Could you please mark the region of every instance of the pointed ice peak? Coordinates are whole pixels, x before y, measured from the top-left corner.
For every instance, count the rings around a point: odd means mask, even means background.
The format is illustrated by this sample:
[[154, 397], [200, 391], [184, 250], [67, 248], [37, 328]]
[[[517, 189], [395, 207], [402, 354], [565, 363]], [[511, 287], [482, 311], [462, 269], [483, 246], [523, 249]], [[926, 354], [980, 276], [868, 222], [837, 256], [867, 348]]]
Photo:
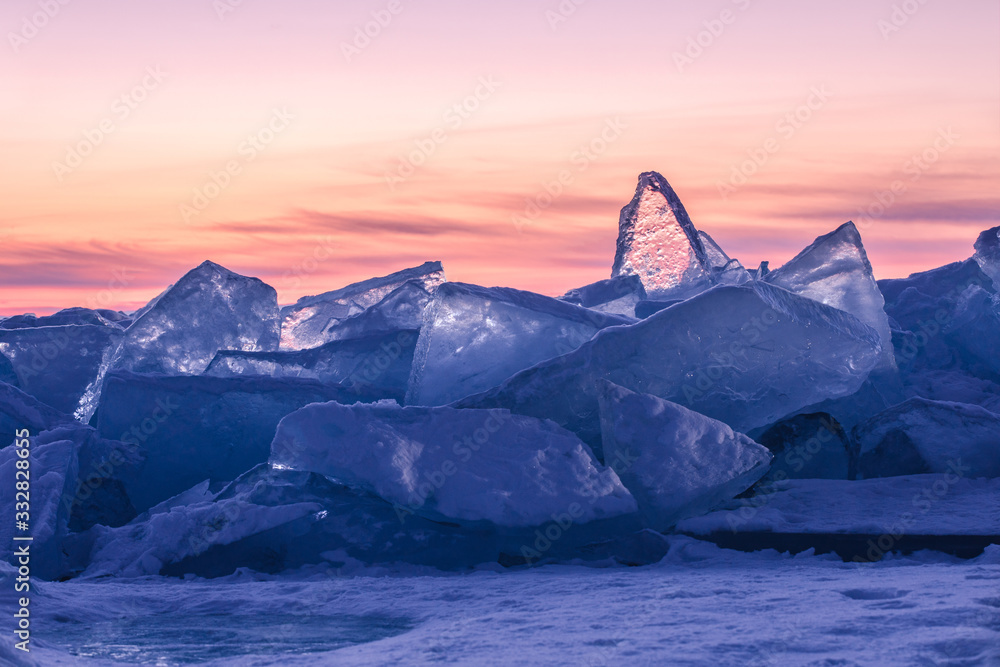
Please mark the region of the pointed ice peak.
[[621, 210], [616, 255], [611, 276], [638, 275], [650, 298], [659, 298], [668, 294], [684, 291], [685, 287], [710, 282], [711, 268], [703, 242], [679, 198], [665, 178], [656, 172], [647, 172], [640, 175], [637, 189], [631, 202]]
[[219, 349], [231, 349], [247, 351], [264, 351], [276, 349], [278, 340], [278, 315], [276, 290], [257, 278], [241, 275], [211, 261], [206, 261], [182, 275], [179, 280], [137, 312], [135, 321], [128, 327], [126, 338], [117, 358], [110, 367], [127, 369], [139, 372], [156, 372], [172, 374], [197, 374], [203, 371]]
[[974, 258], [979, 265], [982, 271], [992, 279], [996, 288], [1000, 291], [1000, 226], [981, 232], [975, 244], [975, 253]]
[[763, 277], [765, 281], [819, 302], [850, 313], [879, 332], [882, 345], [883, 366], [888, 369], [895, 368], [888, 318], [884, 310], [884, 299], [876, 281], [859, 232], [854, 223], [849, 221], [832, 232], [821, 236], [786, 264]]
[[873, 270], [864, 247], [859, 231], [852, 221], [848, 221], [832, 232], [819, 236], [808, 246], [792, 259], [769, 275], [768, 281], [777, 284], [782, 280], [788, 280], [794, 272], [802, 279], [804, 271], [813, 274], [817, 272], [826, 277], [841, 271], [859, 270], [868, 276], [873, 276]]
[[650, 298], [659, 298], [684, 291], [686, 287], [710, 283], [711, 269], [705, 247], [680, 199], [665, 178], [653, 170], [639, 175], [639, 183], [631, 202], [622, 209], [618, 224], [618, 246], [610, 276], [637, 275]]

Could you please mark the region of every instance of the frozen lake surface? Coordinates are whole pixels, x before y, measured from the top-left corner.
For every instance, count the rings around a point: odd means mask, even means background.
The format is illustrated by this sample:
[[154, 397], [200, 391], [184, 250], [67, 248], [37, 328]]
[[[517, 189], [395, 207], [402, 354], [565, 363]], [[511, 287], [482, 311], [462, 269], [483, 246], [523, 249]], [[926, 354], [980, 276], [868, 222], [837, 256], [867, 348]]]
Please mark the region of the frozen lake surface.
[[[243, 572], [218, 580], [150, 578], [40, 583], [32, 599], [33, 658], [38, 665], [387, 665], [391, 664], [548, 665], [1000, 665], [1000, 546], [989, 547], [983, 556], [968, 562], [928, 551], [860, 566], [829, 556], [738, 553], [683, 537], [673, 537], [671, 552], [661, 563], [641, 568], [561, 566], [505, 571], [486, 568], [466, 574], [344, 566], [275, 577]], [[5, 599], [12, 589], [9, 567], [3, 568]], [[22, 661], [6, 641], [1, 657]]]

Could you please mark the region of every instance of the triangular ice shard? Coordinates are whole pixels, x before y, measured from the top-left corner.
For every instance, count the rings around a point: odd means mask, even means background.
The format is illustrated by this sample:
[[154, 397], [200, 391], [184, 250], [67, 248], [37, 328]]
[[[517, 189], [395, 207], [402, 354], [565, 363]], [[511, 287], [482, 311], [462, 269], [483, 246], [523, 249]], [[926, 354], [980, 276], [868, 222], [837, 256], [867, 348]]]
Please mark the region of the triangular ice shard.
[[616, 254], [611, 276], [638, 275], [650, 299], [661, 299], [666, 296], [679, 296], [690, 291], [703, 289], [711, 284], [711, 265], [701, 238], [678, 197], [664, 177], [654, 171], [641, 174], [634, 199], [621, 210]]
[[859, 233], [853, 222], [847, 222], [831, 233], [818, 237], [815, 241], [782, 267], [766, 275], [764, 281], [827, 305], [850, 313], [878, 332], [882, 346], [882, 368], [890, 369], [895, 368], [891, 335], [887, 316], [884, 309], [884, 298], [877, 284]]

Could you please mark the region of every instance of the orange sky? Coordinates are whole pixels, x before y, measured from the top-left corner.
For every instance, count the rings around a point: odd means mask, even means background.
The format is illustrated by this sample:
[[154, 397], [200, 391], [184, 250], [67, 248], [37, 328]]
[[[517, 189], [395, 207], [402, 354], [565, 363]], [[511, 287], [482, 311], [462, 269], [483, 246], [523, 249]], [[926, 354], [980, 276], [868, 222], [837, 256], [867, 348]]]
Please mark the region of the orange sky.
[[[996, 0], [806, 3], [784, 0], [716, 0], [700, 3], [578, 0], [490, 3], [420, 0], [331, 3], [314, 0], [178, 0], [162, 3], [8, 0], [0, 9], [7, 44], [0, 48], [0, 184], [0, 315], [78, 305], [135, 309], [205, 258], [275, 285], [282, 303], [429, 260], [442, 259], [449, 279], [555, 293], [610, 276], [619, 209], [631, 198], [640, 171], [659, 170], [673, 184], [696, 224], [749, 267], [765, 259], [778, 266], [815, 238], [851, 218], [859, 224], [878, 277], [900, 276], [967, 257], [980, 230], [1000, 224], [1000, 6]], [[547, 206], [546, 189], [562, 175], [563, 183]]]

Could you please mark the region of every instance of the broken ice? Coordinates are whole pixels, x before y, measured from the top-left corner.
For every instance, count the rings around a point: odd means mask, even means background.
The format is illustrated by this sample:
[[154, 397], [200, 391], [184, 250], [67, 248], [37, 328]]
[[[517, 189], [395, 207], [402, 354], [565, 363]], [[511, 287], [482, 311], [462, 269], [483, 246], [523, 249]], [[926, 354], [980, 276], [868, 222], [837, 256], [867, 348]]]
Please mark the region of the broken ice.
[[884, 299], [875, 281], [872, 269], [857, 229], [851, 221], [832, 232], [818, 238], [809, 246], [780, 268], [769, 273], [763, 280], [806, 297], [852, 314], [878, 332], [882, 346], [882, 366], [887, 369], [895, 369], [888, 319], [884, 310]]
[[282, 350], [294, 350], [316, 347], [335, 339], [328, 332], [346, 319], [359, 314], [376, 304], [409, 281], [416, 281], [425, 291], [432, 291], [445, 280], [441, 262], [427, 262], [420, 266], [400, 271], [387, 276], [370, 279], [315, 296], [302, 297], [293, 305], [281, 309], [281, 341], [280, 346]]
[[537, 294], [508, 288], [487, 288], [460, 283], [445, 283], [439, 287], [426, 311], [416, 349], [406, 402], [415, 405], [441, 405], [496, 386], [518, 371], [575, 349], [589, 340], [601, 329], [635, 321], [630, 318], [597, 312]]
[[611, 276], [638, 275], [649, 298], [682, 297], [710, 285], [712, 272], [704, 245], [685, 208], [668, 182], [654, 171], [642, 174], [633, 200], [621, 210], [617, 248]]
[[763, 426], [821, 400], [851, 395], [861, 386], [882, 357], [878, 333], [849, 314], [762, 282], [739, 287], [719, 286], [670, 307], [634, 325], [608, 328], [577, 350], [522, 371], [494, 389], [456, 402], [456, 407], [502, 407], [518, 413], [549, 419], [578, 434], [599, 453], [601, 448], [596, 381], [602, 378], [632, 390], [652, 394], [724, 422], [739, 433]]
[[635, 498], [649, 526], [664, 531], [681, 519], [702, 514], [745, 490], [766, 473], [772, 457], [765, 448], [720, 422], [655, 396], [636, 393], [608, 382], [602, 382], [599, 394], [602, 438], [606, 460]]
[[341, 483], [373, 492], [398, 507], [400, 512], [472, 524], [486, 522], [505, 527], [537, 526], [575, 505], [579, 510], [573, 518], [581, 523], [635, 512], [635, 501], [613, 472], [597, 463], [587, 447], [573, 435], [547, 421], [512, 414], [504, 410], [459, 410], [452, 408], [401, 407], [388, 404], [346, 406], [333, 403], [310, 405], [283, 419], [277, 429], [269, 461], [274, 468], [318, 472]]

